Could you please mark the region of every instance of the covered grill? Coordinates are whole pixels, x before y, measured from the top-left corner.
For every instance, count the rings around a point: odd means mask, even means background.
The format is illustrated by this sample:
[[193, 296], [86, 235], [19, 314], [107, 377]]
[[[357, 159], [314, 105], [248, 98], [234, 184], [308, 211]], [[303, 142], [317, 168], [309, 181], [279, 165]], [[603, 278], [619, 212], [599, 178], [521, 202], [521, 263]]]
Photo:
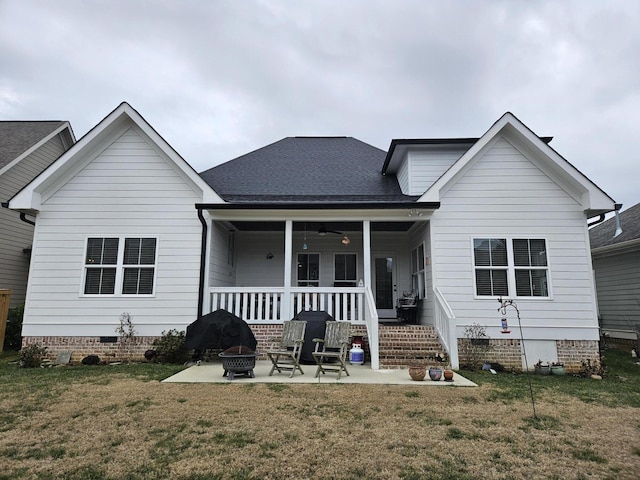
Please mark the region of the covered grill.
[[256, 338], [248, 324], [240, 318], [225, 310], [220, 309], [199, 318], [187, 327], [185, 340], [186, 348], [198, 351], [213, 349], [225, 350], [231, 347], [243, 346], [255, 351], [257, 344]]

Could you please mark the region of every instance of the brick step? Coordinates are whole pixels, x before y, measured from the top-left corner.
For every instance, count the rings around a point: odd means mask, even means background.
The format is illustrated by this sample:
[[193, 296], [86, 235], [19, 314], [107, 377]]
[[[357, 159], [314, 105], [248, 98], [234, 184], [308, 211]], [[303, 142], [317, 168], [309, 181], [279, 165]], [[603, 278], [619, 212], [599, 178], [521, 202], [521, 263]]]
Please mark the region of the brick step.
[[385, 368], [393, 368], [404, 367], [412, 363], [420, 363], [431, 364], [440, 362], [438, 356], [444, 353], [445, 351], [433, 326], [415, 325], [410, 326], [406, 325], [397, 326], [379, 325], [379, 351], [380, 367]]

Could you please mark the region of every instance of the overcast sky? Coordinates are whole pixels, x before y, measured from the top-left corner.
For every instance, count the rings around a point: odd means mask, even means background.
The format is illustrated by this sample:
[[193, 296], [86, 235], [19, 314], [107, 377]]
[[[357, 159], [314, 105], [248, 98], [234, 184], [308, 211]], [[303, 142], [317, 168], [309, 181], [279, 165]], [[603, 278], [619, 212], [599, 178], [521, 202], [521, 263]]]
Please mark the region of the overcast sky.
[[626, 208], [640, 201], [640, 1], [616, 1], [401, 1], [339, 1], [57, 0], [0, 0], [0, 120], [69, 120], [78, 139], [123, 101], [129, 102], [198, 172], [285, 137], [299, 135], [349, 135], [387, 151], [392, 138], [479, 137], [506, 111], [511, 111], [538, 135], [554, 136], [551, 146]]

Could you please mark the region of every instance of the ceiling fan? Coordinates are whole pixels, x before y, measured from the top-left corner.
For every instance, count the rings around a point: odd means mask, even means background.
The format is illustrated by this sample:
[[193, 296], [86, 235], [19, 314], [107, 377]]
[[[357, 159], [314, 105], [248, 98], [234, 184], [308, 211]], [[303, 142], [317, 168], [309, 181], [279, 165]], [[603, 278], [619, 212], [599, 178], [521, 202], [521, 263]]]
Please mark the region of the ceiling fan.
[[320, 228], [318, 230], [318, 234], [321, 236], [323, 236], [327, 234], [328, 233], [330, 233], [338, 235], [342, 235], [342, 232], [337, 231], [333, 230], [328, 230], [324, 224], [321, 224]]

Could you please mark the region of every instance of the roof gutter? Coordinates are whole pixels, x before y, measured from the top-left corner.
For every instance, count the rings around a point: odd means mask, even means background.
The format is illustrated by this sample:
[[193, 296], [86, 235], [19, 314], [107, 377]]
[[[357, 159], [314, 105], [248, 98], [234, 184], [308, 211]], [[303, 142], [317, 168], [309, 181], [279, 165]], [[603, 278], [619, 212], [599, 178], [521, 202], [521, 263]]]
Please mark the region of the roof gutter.
[[417, 208], [432, 209], [436, 209], [440, 208], [440, 202], [410, 202], [394, 203], [390, 202], [380, 203], [348, 203], [344, 202], [338, 203], [262, 203], [250, 203], [204, 203], [194, 205], [199, 210], [269, 210], [273, 209], [284, 210], [352, 210], [357, 209], [378, 210], [383, 209], [387, 210], [394, 209], [413, 209]]
[[[605, 219], [606, 214], [600, 214], [598, 218], [598, 219], [588, 223], [587, 226], [589, 228], [593, 226], [597, 225], [603, 222]], [[619, 224], [618, 212], [619, 212], [623, 205], [624, 204], [614, 204], [614, 209], [616, 217], [616, 222], [617, 227], [616, 232], [618, 232]], [[621, 233], [621, 229], [620, 228], [620, 232], [615, 234], [614, 237]]]
[[[36, 224], [35, 222], [26, 218], [26, 214], [21, 212], [20, 215], [20, 220], [24, 222], [33, 226], [37, 225]], [[4, 208], [10, 209], [9, 208], [9, 202], [2, 202], [0, 205]]]

